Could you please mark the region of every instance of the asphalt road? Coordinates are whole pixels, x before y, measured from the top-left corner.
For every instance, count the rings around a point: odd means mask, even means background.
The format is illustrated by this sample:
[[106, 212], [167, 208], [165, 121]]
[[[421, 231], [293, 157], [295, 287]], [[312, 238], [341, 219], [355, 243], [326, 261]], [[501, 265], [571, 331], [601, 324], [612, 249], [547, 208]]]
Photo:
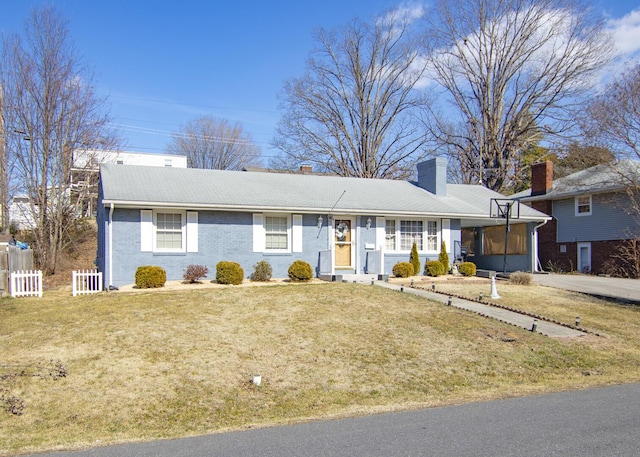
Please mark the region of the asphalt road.
[[228, 457], [337, 456], [437, 456], [442, 457], [515, 456], [606, 456], [640, 456], [640, 383], [611, 387], [495, 401], [329, 421], [313, 422], [297, 425], [250, 430], [183, 439], [98, 448], [87, 451], [43, 454], [50, 457], [182, 457], [224, 456]]

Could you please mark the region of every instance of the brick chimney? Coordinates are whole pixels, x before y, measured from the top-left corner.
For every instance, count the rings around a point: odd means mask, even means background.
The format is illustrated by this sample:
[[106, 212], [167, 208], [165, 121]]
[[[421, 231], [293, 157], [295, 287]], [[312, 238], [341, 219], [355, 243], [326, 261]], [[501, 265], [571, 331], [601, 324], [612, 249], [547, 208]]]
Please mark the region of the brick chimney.
[[534, 164], [531, 167], [531, 195], [533, 196], [546, 194], [553, 188], [553, 162], [547, 160], [547, 161]]
[[311, 165], [301, 165], [300, 168], [300, 172], [305, 173], [312, 173], [313, 169]]

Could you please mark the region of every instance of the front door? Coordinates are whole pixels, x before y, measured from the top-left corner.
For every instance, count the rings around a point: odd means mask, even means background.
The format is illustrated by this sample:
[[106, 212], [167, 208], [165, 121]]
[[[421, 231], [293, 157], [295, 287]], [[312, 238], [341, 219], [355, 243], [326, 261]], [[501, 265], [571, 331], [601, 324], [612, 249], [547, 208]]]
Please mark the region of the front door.
[[577, 243], [578, 259], [578, 263], [579, 271], [583, 273], [591, 273], [591, 243]]
[[348, 219], [340, 219], [336, 218], [334, 221], [334, 232], [335, 254], [335, 269], [353, 269], [353, 241], [352, 220]]

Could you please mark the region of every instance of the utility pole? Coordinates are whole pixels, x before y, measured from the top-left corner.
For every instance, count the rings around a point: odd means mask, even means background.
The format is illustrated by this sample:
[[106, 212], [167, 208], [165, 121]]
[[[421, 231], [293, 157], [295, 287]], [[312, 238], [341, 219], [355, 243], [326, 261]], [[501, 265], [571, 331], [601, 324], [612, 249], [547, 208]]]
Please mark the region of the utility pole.
[[8, 171], [8, 164], [7, 141], [5, 126], [5, 115], [3, 89], [2, 83], [0, 86], [0, 230], [2, 234], [7, 234], [9, 230], [8, 197], [8, 181], [7, 177]]

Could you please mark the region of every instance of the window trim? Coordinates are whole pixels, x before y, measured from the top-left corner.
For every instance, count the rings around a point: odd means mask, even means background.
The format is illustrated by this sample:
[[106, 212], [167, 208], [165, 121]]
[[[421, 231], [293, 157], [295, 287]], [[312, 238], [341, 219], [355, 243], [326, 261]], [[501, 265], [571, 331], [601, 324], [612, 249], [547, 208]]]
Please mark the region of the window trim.
[[[187, 222], [186, 211], [182, 210], [177, 210], [164, 209], [160, 210], [153, 210], [153, 224], [152, 247], [152, 251], [155, 253], [187, 253], [187, 244], [186, 236]], [[174, 248], [158, 248], [157, 243], [157, 235], [158, 229], [157, 220], [158, 214], [179, 214], [181, 218], [181, 248], [178, 249]]]
[[[263, 234], [264, 238], [263, 245], [263, 251], [265, 254], [269, 254], [292, 253], [292, 221], [291, 214], [283, 213], [263, 213]], [[286, 218], [287, 249], [271, 249], [267, 248], [267, 218], [269, 217]]]
[[[422, 222], [422, 249], [418, 248], [418, 252], [422, 254], [433, 254], [439, 252], [440, 238], [441, 238], [440, 223], [439, 219], [427, 218], [391, 217], [385, 217], [385, 232], [384, 230], [385, 237], [385, 252], [401, 254], [410, 253], [410, 250], [404, 250], [400, 249], [401, 243], [401, 221], [417, 221]], [[386, 222], [392, 219], [395, 223], [395, 250], [388, 250], [386, 243], [387, 239], [386, 226]], [[428, 244], [427, 242], [429, 234], [428, 229], [429, 222], [435, 223], [436, 237], [436, 244], [435, 249], [431, 250], [427, 249]]]
[[[575, 204], [574, 208], [576, 217], [588, 216], [592, 215], [593, 206], [593, 202], [592, 195], [582, 195], [574, 197], [574, 204]], [[580, 207], [587, 206], [587, 203], [580, 203], [580, 198], [588, 198], [588, 202], [589, 210], [584, 212], [579, 211]]]

